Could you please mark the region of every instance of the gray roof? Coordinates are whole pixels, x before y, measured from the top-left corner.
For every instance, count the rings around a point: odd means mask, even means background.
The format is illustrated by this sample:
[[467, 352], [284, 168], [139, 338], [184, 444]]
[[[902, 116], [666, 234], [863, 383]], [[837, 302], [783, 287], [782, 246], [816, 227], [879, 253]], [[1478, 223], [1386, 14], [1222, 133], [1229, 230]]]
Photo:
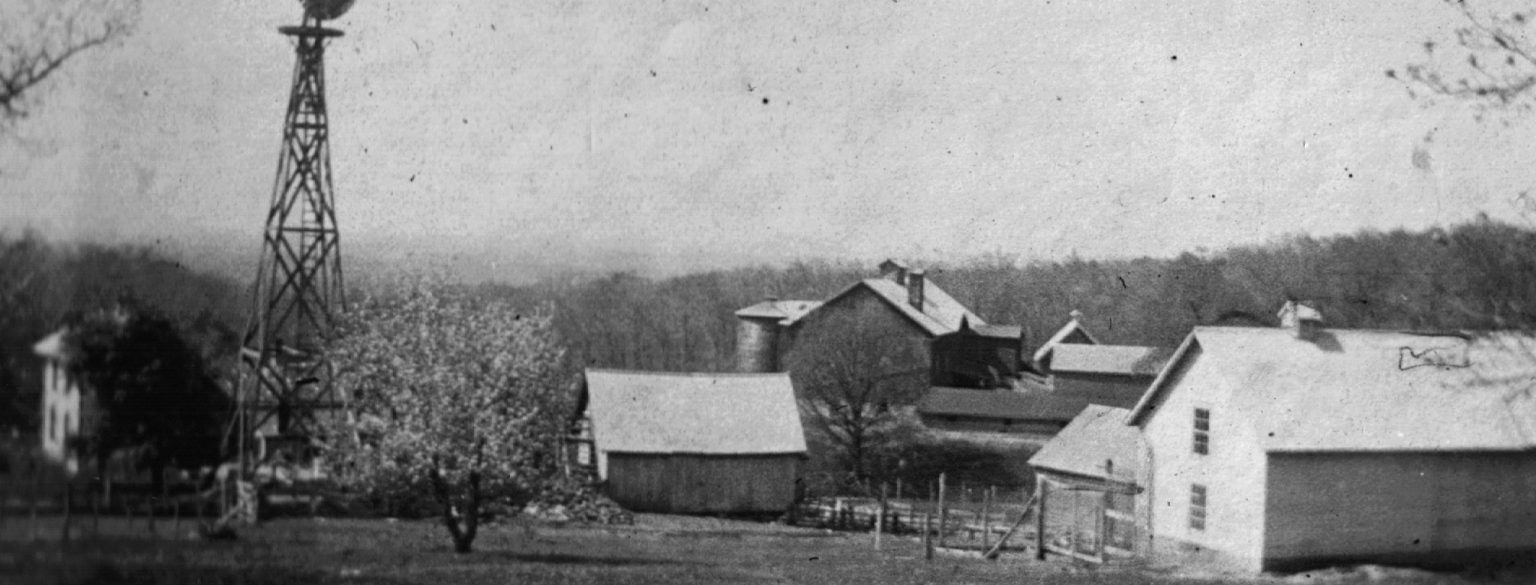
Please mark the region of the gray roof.
[[1065, 422], [1070, 420], [1088, 404], [1088, 399], [1042, 393], [1024, 393], [1007, 390], [983, 390], [960, 388], [934, 387], [927, 390], [917, 405], [917, 413], [936, 416], [956, 416], [1008, 420], [1052, 421]]
[[1049, 368], [1051, 372], [1071, 372], [1128, 375], [1155, 376], [1175, 352], [1170, 348], [1075, 344], [1061, 344], [1054, 348]]
[[589, 398], [588, 407], [596, 449], [607, 452], [721, 454], [778, 454], [805, 453], [806, 445], [797, 403], [788, 374], [695, 374], [587, 369], [586, 388]]
[[61, 328], [42, 339], [33, 346], [33, 350], [35, 354], [41, 357], [52, 359], [65, 359], [67, 351], [66, 349], [65, 338], [68, 333], [68, 328]]
[[[1032, 467], [1091, 478], [1134, 481], [1138, 464], [1138, 429], [1125, 424], [1130, 410], [1100, 405], [1088, 405], [1076, 417], [1028, 461]], [[1106, 460], [1112, 463], [1112, 475], [1106, 474]]]
[[823, 304], [818, 301], [792, 300], [768, 300], [736, 311], [735, 315], [740, 318], [770, 319], [779, 321], [779, 325], [789, 325]]
[[906, 287], [891, 280], [883, 278], [871, 278], [860, 281], [832, 298], [838, 298], [861, 286], [868, 288], [903, 315], [926, 331], [932, 337], [957, 331], [963, 318], [972, 326], [984, 326], [985, 322], [967, 309], [931, 280], [924, 281], [923, 309], [919, 311], [908, 302], [908, 293]]
[[1070, 321], [1061, 328], [1039, 347], [1032, 357], [1032, 361], [1037, 364], [1043, 363], [1053, 352], [1056, 347], [1063, 345], [1081, 345], [1079, 344], [1069, 344], [1065, 341], [1075, 333], [1080, 334], [1092, 344], [1098, 343], [1094, 336], [1083, 327], [1075, 315]]
[[1133, 410], [1130, 422], [1138, 425], [1153, 413], [1162, 396], [1176, 389], [1179, 372], [1205, 367], [1234, 391], [1225, 410], [1249, 424], [1266, 451], [1342, 451], [1351, 452], [1402, 451], [1536, 450], [1536, 337], [1508, 332], [1461, 336], [1382, 331], [1323, 329], [1311, 340], [1296, 339], [1287, 328], [1196, 327]]

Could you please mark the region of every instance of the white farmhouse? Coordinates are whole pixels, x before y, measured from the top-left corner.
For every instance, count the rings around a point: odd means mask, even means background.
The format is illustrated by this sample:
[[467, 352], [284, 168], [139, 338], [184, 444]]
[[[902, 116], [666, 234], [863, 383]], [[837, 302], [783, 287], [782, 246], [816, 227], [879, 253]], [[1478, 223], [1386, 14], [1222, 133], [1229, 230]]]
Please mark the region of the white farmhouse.
[[33, 346], [34, 353], [42, 359], [43, 375], [41, 441], [42, 453], [49, 462], [62, 465], [70, 475], [78, 471], [78, 462], [75, 456], [66, 449], [68, 440], [79, 431], [81, 419], [81, 389], [68, 373], [68, 356], [65, 343], [66, 329], [61, 329], [46, 337]]

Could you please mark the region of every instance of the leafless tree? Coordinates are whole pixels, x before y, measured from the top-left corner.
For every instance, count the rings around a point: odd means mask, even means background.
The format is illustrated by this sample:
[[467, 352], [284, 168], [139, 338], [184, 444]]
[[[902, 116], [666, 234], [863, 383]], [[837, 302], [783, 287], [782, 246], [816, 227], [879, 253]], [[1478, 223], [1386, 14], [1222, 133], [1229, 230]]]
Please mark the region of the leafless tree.
[[829, 439], [835, 452], [827, 454], [857, 480], [868, 478], [870, 458], [881, 431], [897, 422], [898, 407], [914, 403], [927, 382], [927, 357], [920, 341], [913, 340], [910, 334], [890, 324], [871, 319], [856, 310], [835, 307], [804, 326], [786, 359], [786, 367], [795, 381], [802, 409], [814, 430]]
[[0, 130], [27, 115], [44, 83], [63, 66], [85, 51], [113, 42], [128, 33], [140, 8], [137, 0], [14, 0], [0, 5]]

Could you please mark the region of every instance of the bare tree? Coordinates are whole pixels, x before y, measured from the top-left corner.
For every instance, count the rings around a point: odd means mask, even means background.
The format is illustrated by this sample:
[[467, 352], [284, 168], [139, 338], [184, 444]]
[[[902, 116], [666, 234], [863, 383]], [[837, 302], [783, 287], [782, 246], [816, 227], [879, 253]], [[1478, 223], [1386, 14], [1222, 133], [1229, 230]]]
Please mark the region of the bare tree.
[[38, 90], [62, 66], [83, 52], [119, 39], [128, 32], [138, 12], [138, 0], [18, 0], [0, 5], [0, 129], [28, 115], [29, 107], [36, 103]]
[[868, 479], [872, 454], [882, 432], [897, 422], [899, 407], [916, 401], [927, 380], [927, 359], [922, 343], [895, 325], [868, 317], [854, 309], [824, 308], [814, 323], [807, 323], [794, 342], [794, 347], [786, 357], [786, 366], [795, 382], [802, 409], [814, 429], [829, 439], [835, 452], [829, 453], [842, 469], [858, 480]]

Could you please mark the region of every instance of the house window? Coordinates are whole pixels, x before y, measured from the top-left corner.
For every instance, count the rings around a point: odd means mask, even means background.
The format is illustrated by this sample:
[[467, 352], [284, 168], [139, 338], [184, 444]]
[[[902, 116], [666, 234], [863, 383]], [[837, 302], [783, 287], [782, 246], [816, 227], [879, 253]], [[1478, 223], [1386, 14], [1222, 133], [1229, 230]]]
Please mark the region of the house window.
[[1191, 496], [1189, 514], [1189, 527], [1194, 530], [1205, 531], [1206, 517], [1207, 511], [1206, 507], [1207, 497], [1207, 491], [1205, 486], [1200, 484], [1191, 484]]
[[1204, 455], [1209, 453], [1210, 409], [1196, 408], [1194, 414], [1193, 449], [1194, 453]]
[[48, 427], [47, 434], [50, 441], [54, 441], [57, 440], [57, 411], [55, 406], [50, 405], [49, 410], [49, 414], [47, 426]]

